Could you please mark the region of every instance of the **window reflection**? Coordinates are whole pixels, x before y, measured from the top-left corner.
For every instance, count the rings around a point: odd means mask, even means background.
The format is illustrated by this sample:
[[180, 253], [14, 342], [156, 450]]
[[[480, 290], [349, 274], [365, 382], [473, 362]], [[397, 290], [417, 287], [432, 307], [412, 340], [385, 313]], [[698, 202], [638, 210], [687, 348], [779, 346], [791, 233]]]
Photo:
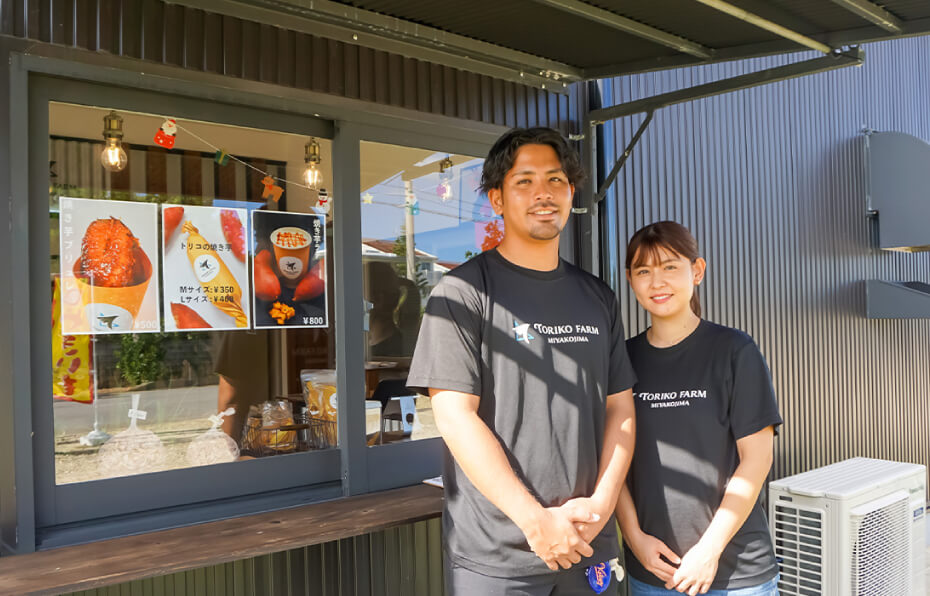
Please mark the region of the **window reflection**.
[[[368, 354], [373, 359], [388, 357], [412, 357], [412, 349], [417, 330], [420, 304], [419, 292], [414, 282], [398, 276], [394, 269], [387, 261], [373, 261], [365, 264], [364, 268], [368, 291], [367, 298], [370, 304], [368, 315]], [[415, 311], [410, 313], [410, 304]], [[402, 332], [401, 325], [406, 327]]]
[[487, 198], [477, 191], [483, 160], [475, 157], [363, 141], [361, 148], [361, 197], [367, 358], [366, 371], [366, 403], [368, 444], [374, 446], [388, 443], [438, 437], [427, 396], [411, 395], [405, 384], [426, 299], [443, 275], [472, 256], [497, 245], [502, 237], [502, 221], [494, 215]]

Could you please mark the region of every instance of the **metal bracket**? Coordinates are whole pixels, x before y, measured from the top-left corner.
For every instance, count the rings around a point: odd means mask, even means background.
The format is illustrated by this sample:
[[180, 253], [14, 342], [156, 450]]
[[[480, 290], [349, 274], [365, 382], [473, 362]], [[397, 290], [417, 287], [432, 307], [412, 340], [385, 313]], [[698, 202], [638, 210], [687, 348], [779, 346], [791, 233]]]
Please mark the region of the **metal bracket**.
[[[866, 53], [857, 45], [844, 51], [813, 59], [763, 70], [633, 101], [591, 111], [587, 117], [587, 129], [594, 131], [596, 126], [618, 118], [644, 112], [648, 114], [629, 144], [592, 200], [592, 204], [596, 204], [603, 199], [636, 144], [650, 122], [655, 111], [668, 106], [714, 96], [730, 92], [851, 66], [862, 66]], [[593, 143], [597, 140], [593, 138], [589, 142]]]
[[587, 118], [589, 124], [601, 124], [617, 118], [651, 110], [655, 110], [672, 105], [766, 84], [851, 66], [862, 66], [866, 54], [860, 47], [853, 47], [848, 50], [809, 60], [781, 66], [704, 84], [592, 111]]
[[609, 188], [615, 180], [618, 175], [620, 170], [631, 154], [633, 149], [652, 120], [654, 115], [654, 110], [650, 109], [634, 135], [608, 175], [605, 179], [593, 200], [595, 204], [600, 202], [605, 196]]

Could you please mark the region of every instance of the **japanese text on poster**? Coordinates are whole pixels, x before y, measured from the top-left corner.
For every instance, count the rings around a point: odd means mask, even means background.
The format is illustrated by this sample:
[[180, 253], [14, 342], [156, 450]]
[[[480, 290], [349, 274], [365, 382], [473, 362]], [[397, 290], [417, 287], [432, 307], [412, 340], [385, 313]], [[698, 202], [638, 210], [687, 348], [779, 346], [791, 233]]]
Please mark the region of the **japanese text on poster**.
[[[90, 335], [61, 335], [61, 281], [57, 276], [53, 281], [52, 334], [53, 398], [91, 404], [94, 399], [93, 384], [93, 350]], [[69, 308], [80, 308], [73, 306]]]
[[301, 327], [310, 328], [328, 328], [328, 310], [325, 256], [325, 215], [268, 211], [254, 211], [252, 223], [254, 252], [253, 273], [255, 328]]
[[250, 325], [250, 312], [246, 255], [246, 210], [242, 209], [170, 205], [164, 204], [162, 208], [163, 232], [164, 239], [163, 272], [165, 330], [172, 331], [187, 329], [220, 330], [247, 329]]

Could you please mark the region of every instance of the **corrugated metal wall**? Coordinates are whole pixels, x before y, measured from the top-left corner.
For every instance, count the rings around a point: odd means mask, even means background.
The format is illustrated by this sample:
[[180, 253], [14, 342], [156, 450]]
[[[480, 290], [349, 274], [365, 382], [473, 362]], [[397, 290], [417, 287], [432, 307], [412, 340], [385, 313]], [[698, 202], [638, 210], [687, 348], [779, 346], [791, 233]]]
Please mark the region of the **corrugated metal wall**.
[[[605, 247], [622, 262], [622, 243], [639, 225], [662, 218], [679, 219], [694, 229], [710, 262], [709, 277], [702, 291], [706, 312], [711, 319], [747, 330], [757, 340], [770, 363], [786, 425], [777, 443], [776, 477], [860, 455], [926, 463], [930, 458], [930, 320], [871, 321], [864, 318], [864, 278], [930, 280], [930, 255], [886, 254], [871, 250], [865, 211], [860, 129], [901, 130], [930, 141], [930, 37], [868, 46], [866, 66], [796, 80], [661, 110], [622, 173], [611, 201], [620, 208], [607, 212], [618, 237]], [[0, 33], [432, 113], [509, 125], [549, 124], [574, 133], [578, 104], [563, 96], [404, 57], [151, 0], [0, 0]], [[357, 594], [435, 594], [441, 578], [437, 520], [354, 539], [91, 592], [84, 594]], [[797, 60], [780, 57], [626, 77], [605, 84], [603, 103], [607, 105]], [[642, 331], [646, 321], [622, 283], [621, 297], [629, 332]], [[639, 123], [635, 118], [620, 122], [607, 141], [616, 154]]]
[[442, 566], [441, 562], [440, 521], [435, 519], [363, 536], [185, 572], [87, 591], [76, 592], [71, 596], [268, 596], [272, 595], [341, 596], [433, 596], [442, 594]]
[[[725, 95], [660, 110], [619, 177], [607, 216], [620, 241], [605, 245], [606, 255], [623, 265], [625, 241], [642, 225], [662, 219], [675, 219], [692, 228], [710, 265], [701, 295], [708, 319], [746, 330], [757, 340], [771, 367], [785, 426], [776, 443], [775, 477], [783, 477], [857, 455], [928, 464], [930, 456], [930, 320], [866, 320], [863, 279], [930, 281], [930, 254], [884, 253], [870, 248], [870, 224], [866, 217], [861, 128], [904, 131], [930, 142], [930, 37], [868, 45], [865, 65]], [[807, 58], [802, 55], [761, 59], [614, 79], [602, 87], [605, 106]], [[629, 334], [645, 330], [646, 319], [624, 281], [618, 283]], [[617, 156], [643, 117], [634, 116], [609, 127], [608, 148]], [[622, 271], [614, 269], [609, 277], [622, 280]]]
[[568, 96], [380, 51], [154, 0], [0, 0], [0, 33], [41, 41], [157, 62], [195, 70], [304, 89], [425, 112], [510, 126], [550, 125], [568, 132], [576, 114], [570, 112]]

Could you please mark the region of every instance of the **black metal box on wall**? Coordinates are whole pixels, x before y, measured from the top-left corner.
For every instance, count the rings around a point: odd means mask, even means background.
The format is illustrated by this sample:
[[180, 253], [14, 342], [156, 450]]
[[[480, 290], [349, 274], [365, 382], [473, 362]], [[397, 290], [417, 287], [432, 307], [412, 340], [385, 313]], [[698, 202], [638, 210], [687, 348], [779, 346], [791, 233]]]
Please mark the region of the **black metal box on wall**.
[[[930, 144], [915, 136], [901, 132], [867, 132], [865, 142], [868, 182], [867, 204], [869, 213], [877, 220], [878, 246], [882, 250], [912, 253], [930, 251]], [[866, 309], [868, 318], [930, 318], [930, 284], [914, 281], [886, 281], [873, 279], [866, 282]]]
[[868, 192], [868, 209], [877, 216], [879, 231], [879, 247], [884, 250], [914, 252], [930, 250], [930, 144], [912, 135], [900, 132], [876, 132], [866, 135], [869, 183]]

